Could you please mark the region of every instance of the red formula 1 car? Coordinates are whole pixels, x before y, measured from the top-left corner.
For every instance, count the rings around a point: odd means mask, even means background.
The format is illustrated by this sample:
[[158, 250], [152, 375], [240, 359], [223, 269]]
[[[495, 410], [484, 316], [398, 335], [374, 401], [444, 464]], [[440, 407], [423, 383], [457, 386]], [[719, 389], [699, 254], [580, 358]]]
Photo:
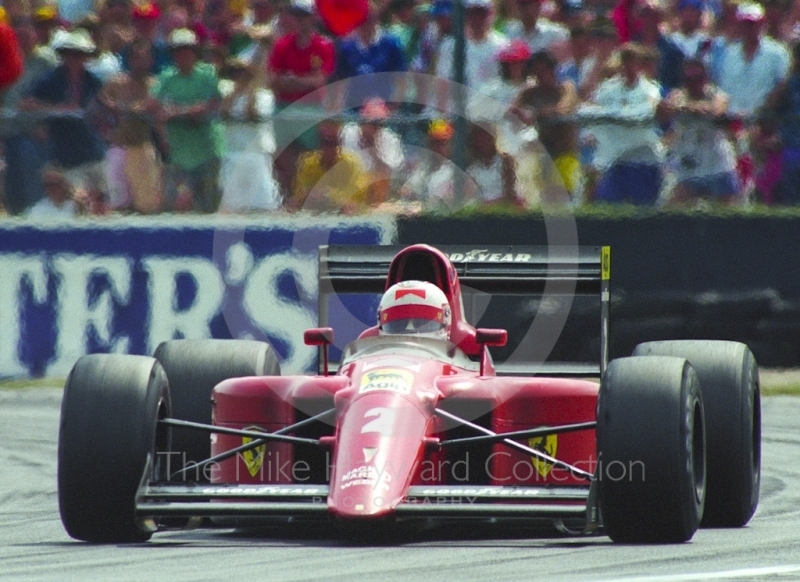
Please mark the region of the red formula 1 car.
[[[324, 247], [320, 249], [320, 323], [332, 322], [354, 338], [338, 353], [331, 326], [305, 330], [305, 343], [320, 346], [319, 374], [281, 377], [276, 356], [267, 343], [235, 340], [173, 340], [160, 345], [154, 357], [92, 354], [77, 361], [67, 381], [63, 399], [58, 452], [59, 505], [64, 526], [71, 537], [94, 542], [142, 541], [157, 530], [212, 522], [226, 526], [254, 525], [270, 520], [324, 520], [367, 531], [372, 523], [466, 519], [536, 523], [544, 519], [568, 531], [604, 532], [617, 542], [680, 542], [690, 539], [700, 525], [737, 527], [746, 524], [757, 508], [760, 473], [760, 404], [757, 365], [748, 347], [734, 342], [691, 340], [642, 343], [632, 356], [607, 362], [609, 248], [442, 248], [417, 245], [405, 248]], [[592, 324], [567, 331], [580, 298], [596, 302]], [[507, 330], [470, 325], [493, 315], [508, 322], [514, 345], [506, 346]], [[346, 305], [364, 305], [377, 316], [377, 326], [361, 324]], [[584, 365], [569, 355], [594, 351], [601, 365]], [[489, 348], [505, 357], [495, 366]], [[579, 377], [601, 377], [600, 383]]]

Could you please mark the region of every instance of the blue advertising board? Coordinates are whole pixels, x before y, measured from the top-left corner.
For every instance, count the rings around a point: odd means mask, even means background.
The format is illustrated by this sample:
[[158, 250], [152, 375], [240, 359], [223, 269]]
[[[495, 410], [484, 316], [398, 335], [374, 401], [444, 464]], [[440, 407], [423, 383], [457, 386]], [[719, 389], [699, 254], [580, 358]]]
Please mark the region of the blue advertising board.
[[[208, 218], [132, 217], [47, 224], [8, 220], [0, 225], [0, 377], [48, 376], [64, 378], [80, 355], [99, 352], [139, 354], [152, 354], [159, 343], [172, 338], [242, 338], [269, 341], [278, 352], [285, 373], [299, 373], [313, 369], [317, 349], [303, 345], [302, 330], [316, 325], [318, 246], [325, 244], [387, 244], [393, 242], [395, 227], [393, 217], [312, 217], [272, 216], [256, 219], [217, 216]], [[356, 314], [367, 321], [374, 313]]]

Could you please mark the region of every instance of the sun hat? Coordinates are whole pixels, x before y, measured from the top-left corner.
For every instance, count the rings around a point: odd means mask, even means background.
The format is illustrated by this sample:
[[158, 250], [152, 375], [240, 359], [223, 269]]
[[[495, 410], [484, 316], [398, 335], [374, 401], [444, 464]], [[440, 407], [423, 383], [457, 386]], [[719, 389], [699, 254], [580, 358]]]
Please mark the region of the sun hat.
[[765, 13], [763, 7], [759, 4], [751, 2], [746, 2], [739, 5], [736, 12], [736, 16], [737, 20], [744, 21], [759, 22], [764, 19]]
[[289, 7], [289, 12], [296, 14], [309, 15], [313, 14], [314, 10], [314, 4], [312, 0], [291, 0]]
[[64, 29], [58, 29], [53, 35], [51, 43], [51, 48], [56, 51], [65, 52], [75, 52], [87, 54], [93, 54], [96, 50], [96, 46], [89, 33], [84, 29], [79, 28], [72, 31], [68, 31]]
[[170, 48], [195, 47], [198, 45], [197, 35], [192, 30], [184, 28], [180, 28], [171, 32], [168, 38], [168, 44]]

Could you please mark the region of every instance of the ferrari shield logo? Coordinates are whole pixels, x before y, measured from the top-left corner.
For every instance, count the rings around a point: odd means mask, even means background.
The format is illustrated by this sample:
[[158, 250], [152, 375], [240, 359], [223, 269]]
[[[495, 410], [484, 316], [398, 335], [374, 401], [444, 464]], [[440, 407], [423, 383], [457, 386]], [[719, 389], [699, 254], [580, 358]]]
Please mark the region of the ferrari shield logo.
[[[250, 474], [254, 478], [261, 470], [266, 452], [266, 443], [252, 449], [240, 453]], [[242, 444], [245, 445], [253, 441], [254, 439], [250, 437], [242, 437]], [[259, 427], [253, 426], [252, 427], [248, 427], [244, 430], [261, 430]]]
[[[551, 457], [555, 457], [557, 450], [558, 439], [557, 435], [549, 435], [542, 437], [536, 437], [529, 439], [528, 443], [530, 447]], [[554, 465], [536, 457], [531, 457], [533, 465], [541, 477], [546, 478]]]

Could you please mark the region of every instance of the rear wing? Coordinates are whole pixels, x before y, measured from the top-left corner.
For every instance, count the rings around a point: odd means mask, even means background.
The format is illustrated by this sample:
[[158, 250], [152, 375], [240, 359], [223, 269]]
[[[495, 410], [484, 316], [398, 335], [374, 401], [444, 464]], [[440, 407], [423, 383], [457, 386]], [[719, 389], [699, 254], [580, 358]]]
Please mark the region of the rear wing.
[[[549, 297], [559, 296], [571, 301], [573, 297], [586, 297], [594, 299], [594, 323], [586, 330], [593, 336], [592, 345], [599, 339], [599, 356], [590, 361], [547, 361], [535, 364], [530, 362], [496, 363], [497, 373], [501, 375], [535, 375], [601, 376], [608, 362], [608, 338], [610, 259], [610, 247], [588, 246], [573, 247], [436, 245], [449, 258], [456, 270], [461, 284], [465, 315], [470, 324], [477, 325], [477, 319], [485, 310], [489, 296], [516, 296], [520, 298], [541, 298], [546, 291]], [[334, 326], [338, 335], [336, 310], [348, 305], [345, 296], [373, 295], [378, 298], [384, 292], [390, 263], [403, 246], [330, 245], [319, 248], [319, 326]], [[374, 324], [376, 312], [374, 308], [362, 317], [361, 331]], [[502, 328], [515, 323], [516, 313], [508, 313], [509, 320]], [[332, 353], [331, 367], [336, 369], [336, 354]]]

